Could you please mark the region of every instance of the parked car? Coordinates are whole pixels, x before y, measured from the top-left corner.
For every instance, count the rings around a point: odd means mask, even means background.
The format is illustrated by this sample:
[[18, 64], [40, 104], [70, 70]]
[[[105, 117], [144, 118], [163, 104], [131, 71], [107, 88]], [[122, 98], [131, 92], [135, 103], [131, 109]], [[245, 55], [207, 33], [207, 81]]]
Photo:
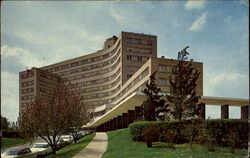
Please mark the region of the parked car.
[[67, 142], [65, 141], [60, 137], [57, 143], [58, 148], [60, 149], [66, 146], [67, 144]]
[[24, 148], [17, 147], [13, 148], [10, 148], [3, 151], [3, 153], [1, 153], [1, 158], [36, 158], [37, 156], [37, 154], [36, 153], [32, 153], [30, 149], [31, 148]]
[[73, 137], [70, 135], [62, 135], [61, 138], [66, 142], [68, 143], [66, 144], [69, 144], [73, 142]]
[[44, 143], [46, 142], [42, 143], [35, 143], [30, 149], [33, 153], [37, 153], [37, 157], [44, 156], [48, 154], [52, 153], [52, 150], [48, 143]]

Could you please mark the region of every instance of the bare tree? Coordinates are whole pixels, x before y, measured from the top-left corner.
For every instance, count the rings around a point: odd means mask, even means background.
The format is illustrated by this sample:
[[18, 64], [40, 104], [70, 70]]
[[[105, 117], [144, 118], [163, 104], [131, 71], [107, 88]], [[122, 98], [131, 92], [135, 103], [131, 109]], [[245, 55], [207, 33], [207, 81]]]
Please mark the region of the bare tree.
[[75, 89], [73, 89], [70, 83], [66, 84], [65, 82], [59, 82], [59, 84], [54, 87], [51, 94], [48, 94], [46, 98], [36, 97], [31, 103], [31, 104], [23, 115], [20, 121], [20, 129], [19, 127], [20, 133], [24, 136], [38, 136], [45, 140], [49, 144], [53, 151], [53, 154], [55, 154], [58, 147], [57, 145], [61, 135], [66, 131], [68, 131], [73, 128], [79, 128], [88, 122], [88, 118], [89, 112], [87, 105], [83, 101], [81, 97], [77, 94]]

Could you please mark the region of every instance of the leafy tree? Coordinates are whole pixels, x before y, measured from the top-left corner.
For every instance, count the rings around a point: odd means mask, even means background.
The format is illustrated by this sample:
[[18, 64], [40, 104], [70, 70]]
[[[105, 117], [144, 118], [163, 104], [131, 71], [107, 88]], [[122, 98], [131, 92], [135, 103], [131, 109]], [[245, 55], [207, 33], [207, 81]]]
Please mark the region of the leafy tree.
[[172, 69], [172, 76], [171, 74], [169, 78], [170, 86], [170, 93], [166, 95], [168, 103], [169, 103], [169, 109], [172, 116], [176, 119], [180, 120], [192, 117], [199, 115], [201, 106], [200, 105], [204, 103], [198, 103], [199, 101], [200, 96], [196, 94], [197, 82], [198, 78], [200, 74], [196, 69], [192, 67], [192, 62], [190, 62], [185, 61], [189, 58], [186, 56], [190, 54], [185, 50], [190, 47], [189, 46], [185, 47], [182, 51], [178, 52], [178, 65]]
[[155, 82], [155, 73], [156, 75], [157, 71], [150, 76], [150, 80], [149, 83], [146, 84], [146, 87], [142, 92], [147, 95], [148, 98], [147, 99], [143, 104], [143, 109], [144, 119], [150, 121], [155, 120], [155, 117], [162, 119], [159, 114], [162, 113], [167, 112], [167, 105], [166, 105], [164, 100], [159, 98], [163, 96], [158, 94], [161, 90], [157, 85]]
[[2, 114], [1, 117], [1, 129], [8, 129], [9, 127], [9, 122], [7, 118], [6, 117], [2, 117]]
[[20, 127], [19, 129], [22, 136], [27, 137], [34, 136], [38, 136], [45, 140], [49, 144], [53, 151], [53, 154], [55, 154], [58, 147], [57, 145], [61, 135], [66, 131], [75, 131], [75, 129], [78, 129], [88, 121], [88, 117], [90, 110], [89, 112], [87, 105], [83, 101], [81, 97], [76, 92], [76, 90], [72, 88], [71, 83], [67, 84], [64, 82], [59, 82], [59, 84], [54, 87], [52, 93], [48, 94], [46, 98], [36, 97], [32, 102], [31, 100], [31, 105], [27, 108], [20, 121]]

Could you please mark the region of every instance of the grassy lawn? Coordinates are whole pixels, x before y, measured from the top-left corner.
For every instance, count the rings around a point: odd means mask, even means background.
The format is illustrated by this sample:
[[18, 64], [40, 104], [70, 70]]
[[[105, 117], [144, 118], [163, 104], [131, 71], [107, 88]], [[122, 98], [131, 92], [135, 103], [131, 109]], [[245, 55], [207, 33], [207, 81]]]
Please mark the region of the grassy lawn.
[[67, 146], [56, 152], [56, 155], [51, 155], [47, 157], [50, 158], [70, 158], [72, 157], [79, 152], [89, 144], [94, 137], [95, 135], [95, 133], [84, 137], [79, 140], [78, 140], [76, 144], [72, 144]]
[[108, 137], [109, 141], [108, 148], [103, 157], [104, 158], [140, 158], [241, 158], [247, 155], [247, 150], [245, 149], [240, 149], [235, 151], [235, 154], [231, 154], [228, 149], [230, 148], [216, 147], [216, 152], [208, 152], [206, 148], [200, 145], [194, 145], [194, 149], [193, 151], [190, 149], [188, 144], [176, 145], [175, 144], [175, 149], [166, 148], [166, 143], [153, 143], [153, 148], [147, 148], [145, 143], [141, 142], [136, 142], [132, 141], [132, 138], [128, 128], [127, 129], [123, 129], [115, 131], [108, 132]]
[[13, 146], [20, 144], [24, 144], [25, 143], [30, 142], [34, 139], [28, 139], [24, 140], [26, 139], [16, 138], [1, 138], [1, 148], [5, 148]]

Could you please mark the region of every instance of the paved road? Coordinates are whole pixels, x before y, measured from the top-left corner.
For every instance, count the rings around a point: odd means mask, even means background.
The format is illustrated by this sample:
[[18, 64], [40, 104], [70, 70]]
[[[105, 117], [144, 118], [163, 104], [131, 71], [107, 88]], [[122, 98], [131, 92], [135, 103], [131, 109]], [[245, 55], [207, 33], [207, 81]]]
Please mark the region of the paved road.
[[104, 132], [97, 132], [96, 135], [90, 143], [81, 151], [72, 158], [101, 158], [104, 153], [107, 149], [108, 143], [108, 138], [106, 133]]

